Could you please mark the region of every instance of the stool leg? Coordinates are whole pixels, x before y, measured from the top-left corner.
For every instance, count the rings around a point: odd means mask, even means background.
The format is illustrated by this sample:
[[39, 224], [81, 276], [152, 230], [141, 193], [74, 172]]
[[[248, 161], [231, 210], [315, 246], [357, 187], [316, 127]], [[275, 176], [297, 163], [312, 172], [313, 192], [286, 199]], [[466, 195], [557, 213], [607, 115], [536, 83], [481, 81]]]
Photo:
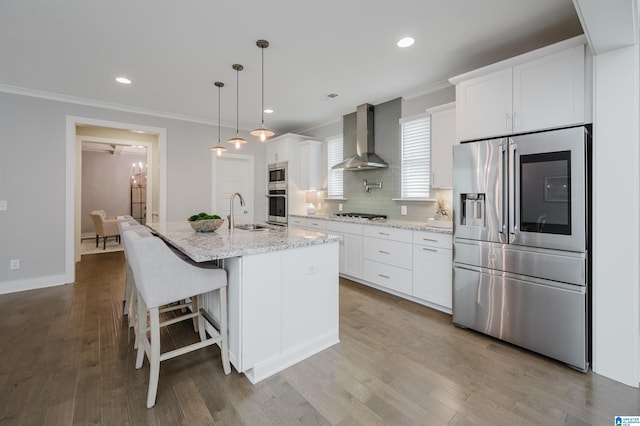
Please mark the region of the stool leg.
[[138, 307], [137, 312], [137, 324], [136, 337], [134, 346], [137, 350], [136, 365], [136, 369], [140, 369], [142, 367], [144, 359], [145, 345], [144, 340], [146, 340], [147, 318], [146, 312], [146, 308], [142, 299], [138, 293], [137, 297], [138, 301], [137, 305]]
[[220, 309], [220, 330], [219, 330], [221, 338], [221, 354], [223, 366], [223, 370], [226, 375], [230, 374], [231, 370], [229, 358], [228, 348], [227, 317], [227, 294], [226, 287], [222, 287], [219, 289]]
[[197, 321], [198, 331], [200, 336], [200, 340], [204, 342], [207, 338], [206, 335], [205, 326], [205, 322], [202, 317], [203, 316], [199, 313], [199, 309], [203, 306], [203, 295], [198, 295], [194, 297], [194, 304], [195, 302], [194, 308], [195, 312], [198, 312], [198, 316], [193, 319]]
[[[201, 300], [197, 297], [199, 296], [194, 296], [192, 297], [191, 298], [191, 308], [193, 313], [199, 313], [199, 310], [202, 305], [201, 304]], [[200, 317], [198, 316], [199, 317], [194, 317], [192, 321], [193, 323], [194, 332], [199, 332]], [[187, 307], [187, 311], [188, 313], [188, 309]], [[186, 299], [185, 302], [186, 304]]]
[[150, 308], [150, 320], [151, 336], [150, 347], [151, 345], [150, 354], [150, 369], [149, 384], [147, 402], [147, 408], [154, 407], [155, 403], [158, 385], [160, 362], [160, 336], [159, 313], [158, 307]]

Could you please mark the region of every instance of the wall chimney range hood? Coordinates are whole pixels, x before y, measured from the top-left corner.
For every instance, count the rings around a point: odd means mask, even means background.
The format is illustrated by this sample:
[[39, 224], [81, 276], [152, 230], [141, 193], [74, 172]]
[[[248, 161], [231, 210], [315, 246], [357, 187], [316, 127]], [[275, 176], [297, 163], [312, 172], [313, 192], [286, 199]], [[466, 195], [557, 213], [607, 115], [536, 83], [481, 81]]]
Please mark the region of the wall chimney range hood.
[[[333, 166], [332, 169], [359, 170], [365, 170], [383, 168], [388, 167], [388, 164], [374, 153], [374, 119], [373, 106], [368, 104], [363, 104], [357, 107], [356, 116], [356, 155], [341, 162]], [[345, 143], [349, 142], [345, 138]]]

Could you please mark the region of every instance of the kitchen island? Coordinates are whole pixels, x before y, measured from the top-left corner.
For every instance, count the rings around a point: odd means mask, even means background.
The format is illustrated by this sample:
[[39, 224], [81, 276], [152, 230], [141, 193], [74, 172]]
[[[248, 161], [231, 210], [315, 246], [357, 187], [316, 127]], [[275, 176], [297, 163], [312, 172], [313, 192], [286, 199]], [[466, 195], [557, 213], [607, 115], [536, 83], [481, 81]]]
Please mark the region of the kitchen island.
[[[161, 237], [196, 262], [218, 261], [219, 266], [226, 270], [228, 278], [228, 324], [230, 361], [237, 371], [245, 374], [252, 383], [256, 383], [339, 342], [338, 321], [338, 243], [341, 237], [315, 232], [274, 226], [256, 230], [227, 229], [226, 225], [211, 233], [196, 233], [186, 222], [154, 223], [147, 225]], [[217, 320], [219, 316], [218, 292], [204, 296], [206, 310]], [[215, 333], [211, 327], [207, 331]]]

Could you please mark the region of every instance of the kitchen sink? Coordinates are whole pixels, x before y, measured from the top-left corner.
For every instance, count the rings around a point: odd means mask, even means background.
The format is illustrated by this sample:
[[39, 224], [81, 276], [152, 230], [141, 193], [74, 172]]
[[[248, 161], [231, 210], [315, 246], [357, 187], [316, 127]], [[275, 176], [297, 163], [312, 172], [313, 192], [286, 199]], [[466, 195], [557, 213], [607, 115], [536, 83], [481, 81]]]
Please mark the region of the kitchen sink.
[[236, 225], [235, 228], [238, 229], [250, 231], [264, 230], [268, 230], [270, 228], [266, 225], [254, 224], [243, 224], [239, 225]]

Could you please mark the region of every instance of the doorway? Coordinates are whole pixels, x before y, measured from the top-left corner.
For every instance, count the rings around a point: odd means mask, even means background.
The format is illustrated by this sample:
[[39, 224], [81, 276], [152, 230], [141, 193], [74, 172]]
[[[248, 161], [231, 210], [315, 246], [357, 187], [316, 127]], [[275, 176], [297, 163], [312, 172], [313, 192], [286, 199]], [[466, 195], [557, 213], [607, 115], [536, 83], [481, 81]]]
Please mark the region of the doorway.
[[[66, 199], [66, 232], [65, 255], [66, 259], [65, 274], [68, 278], [67, 282], [75, 282], [75, 263], [81, 261], [81, 210], [82, 136], [77, 134], [77, 126], [84, 126], [97, 127], [115, 131], [140, 132], [155, 135], [157, 143], [139, 143], [145, 145], [147, 153], [148, 177], [147, 204], [155, 207], [147, 210], [146, 221], [163, 220], [166, 216], [166, 156], [166, 129], [146, 126], [130, 123], [115, 122], [82, 117], [67, 116], [66, 132], [67, 136]], [[138, 145], [138, 140], [133, 142]]]

